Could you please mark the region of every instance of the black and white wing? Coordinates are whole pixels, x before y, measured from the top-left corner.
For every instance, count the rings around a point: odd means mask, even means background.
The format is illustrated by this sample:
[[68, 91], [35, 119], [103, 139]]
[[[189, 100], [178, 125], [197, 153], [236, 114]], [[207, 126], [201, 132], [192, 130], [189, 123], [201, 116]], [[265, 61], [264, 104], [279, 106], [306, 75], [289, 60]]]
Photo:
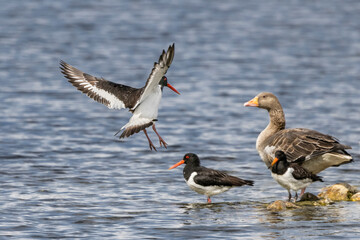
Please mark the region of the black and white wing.
[[111, 109], [133, 108], [135, 104], [138, 100], [142, 89], [138, 89], [108, 81], [102, 78], [98, 78], [83, 72], [72, 66], [63, 61], [60, 61], [60, 67], [61, 71], [71, 84], [79, 90], [94, 100], [105, 105]]
[[205, 186], [237, 186], [248, 185], [252, 186], [254, 182], [250, 180], [244, 180], [234, 176], [228, 175], [227, 173], [220, 171], [203, 167], [201, 167], [198, 172], [198, 173], [194, 178], [194, 182], [200, 185]]
[[163, 51], [159, 58], [158, 62], [155, 62], [152, 71], [147, 80], [147, 81], [140, 98], [138, 100], [132, 110], [136, 108], [140, 103], [150, 95], [152, 94], [153, 89], [157, 87], [160, 81], [164, 75], [165, 75], [173, 60], [175, 52], [175, 46], [173, 42], [173, 44], [169, 46], [169, 47], [166, 53], [164, 49]]

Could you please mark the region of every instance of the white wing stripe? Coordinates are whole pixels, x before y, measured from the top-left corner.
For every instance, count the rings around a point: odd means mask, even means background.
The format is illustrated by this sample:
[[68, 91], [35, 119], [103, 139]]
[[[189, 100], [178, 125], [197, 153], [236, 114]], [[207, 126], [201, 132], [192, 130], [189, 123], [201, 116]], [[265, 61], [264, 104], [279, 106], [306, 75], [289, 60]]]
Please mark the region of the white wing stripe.
[[113, 109], [120, 109], [125, 108], [125, 104], [114, 95], [102, 89], [97, 88], [97, 87], [92, 85], [84, 79], [78, 79], [80, 80], [76, 80], [76, 82], [81, 82], [78, 84], [84, 88], [88, 89], [89, 92], [88, 95], [92, 93], [91, 92], [107, 100], [109, 103], [107, 106], [108, 108]]

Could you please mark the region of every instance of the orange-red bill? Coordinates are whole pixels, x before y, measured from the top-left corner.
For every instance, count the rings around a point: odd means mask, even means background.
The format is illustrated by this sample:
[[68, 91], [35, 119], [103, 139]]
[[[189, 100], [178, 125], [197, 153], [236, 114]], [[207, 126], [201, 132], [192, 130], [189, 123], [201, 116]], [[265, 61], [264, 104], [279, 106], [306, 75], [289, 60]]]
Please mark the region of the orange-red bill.
[[251, 100], [245, 103], [244, 106], [257, 107], [259, 106], [258, 101], [258, 97], [256, 97]]
[[179, 166], [180, 165], [184, 164], [185, 162], [186, 161], [182, 160], [180, 161], [174, 165], [169, 168], [168, 170], [170, 170]]
[[269, 168], [273, 166], [279, 159], [276, 157], [275, 157]]
[[180, 94], [173, 86], [168, 83], [167, 86], [168, 87], [175, 92], [180, 95]]

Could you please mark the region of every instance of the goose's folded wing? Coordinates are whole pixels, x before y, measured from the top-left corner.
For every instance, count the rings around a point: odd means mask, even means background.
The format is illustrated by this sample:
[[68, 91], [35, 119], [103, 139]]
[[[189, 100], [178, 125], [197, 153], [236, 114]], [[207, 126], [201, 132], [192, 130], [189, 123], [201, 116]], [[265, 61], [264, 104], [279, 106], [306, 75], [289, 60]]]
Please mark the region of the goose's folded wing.
[[267, 139], [265, 145], [269, 147], [275, 147], [272, 149], [278, 150], [282, 150], [286, 154], [288, 162], [293, 162], [304, 157], [306, 161], [314, 157], [319, 156], [326, 153], [333, 152], [338, 152], [345, 155], [349, 155], [344, 149], [351, 149], [351, 147], [339, 143], [339, 141], [333, 137], [313, 130], [307, 129], [298, 128], [296, 129], [287, 129], [280, 131]]

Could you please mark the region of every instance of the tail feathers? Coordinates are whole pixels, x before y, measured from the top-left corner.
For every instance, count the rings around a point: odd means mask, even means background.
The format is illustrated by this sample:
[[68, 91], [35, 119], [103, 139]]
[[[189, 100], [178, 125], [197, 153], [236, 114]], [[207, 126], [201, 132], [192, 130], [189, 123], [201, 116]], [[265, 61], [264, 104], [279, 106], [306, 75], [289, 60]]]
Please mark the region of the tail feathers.
[[254, 181], [250, 180], [244, 180], [246, 185], [253, 186], [254, 185]]
[[253, 186], [254, 182], [255, 181], [250, 180], [246, 180], [242, 179], [232, 176], [231, 175], [229, 180], [231, 181], [231, 182], [233, 186], [241, 186], [246, 185]]
[[119, 138], [121, 139], [122, 138], [128, 137], [143, 130], [152, 125], [153, 125], [153, 122], [150, 122], [150, 123], [128, 127], [123, 131]]
[[115, 135], [115, 136], [120, 132], [123, 130], [124, 130], [120, 136], [119, 138], [121, 139], [122, 138], [128, 137], [134, 134], [139, 132], [152, 125], [154, 120], [152, 119], [142, 117], [138, 114], [134, 114], [130, 119], [128, 123], [121, 128]]
[[323, 182], [322, 177], [318, 176], [314, 174], [312, 174], [311, 179], [314, 181], [318, 181]]

